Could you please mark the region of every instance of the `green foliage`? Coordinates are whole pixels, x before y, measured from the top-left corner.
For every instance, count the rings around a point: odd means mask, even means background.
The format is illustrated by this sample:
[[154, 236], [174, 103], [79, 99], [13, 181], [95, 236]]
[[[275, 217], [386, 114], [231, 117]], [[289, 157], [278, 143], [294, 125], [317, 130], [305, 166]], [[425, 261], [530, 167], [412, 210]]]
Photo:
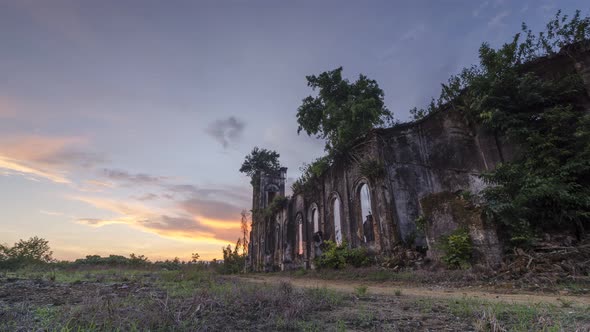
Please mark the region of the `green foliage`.
[[128, 258], [124, 256], [118, 255], [110, 255], [106, 257], [102, 257], [98, 255], [88, 255], [84, 258], [75, 260], [72, 264], [74, 266], [107, 266], [114, 267], [129, 266], [133, 266], [137, 267], [144, 266], [151, 264], [148, 258], [143, 255], [137, 255], [132, 253]]
[[580, 104], [580, 97], [585, 95], [583, 83], [578, 73], [543, 75], [532, 70], [535, 66], [525, 64], [543, 56], [549, 56], [562, 52], [575, 58], [575, 51], [581, 44], [590, 42], [590, 17], [581, 18], [578, 10], [572, 18], [558, 12], [553, 20], [548, 23], [546, 30], [536, 36], [523, 24], [523, 34], [516, 34], [511, 42], [495, 50], [484, 42], [479, 51], [479, 64], [465, 69], [442, 86], [441, 96], [422, 113], [443, 109], [454, 109], [463, 113], [468, 120], [481, 124], [519, 146], [521, 150], [516, 159], [502, 164], [493, 171], [483, 175], [483, 180], [489, 185], [483, 192], [484, 205], [487, 215], [501, 225], [513, 245], [525, 245], [533, 241], [535, 230], [554, 228], [583, 230], [590, 220], [590, 115]]
[[234, 248], [229, 244], [226, 247], [222, 248], [223, 252], [223, 262], [218, 265], [218, 272], [224, 274], [237, 274], [243, 272], [245, 268], [246, 256], [247, 255], [239, 253], [240, 245], [240, 241], [239, 239]]
[[426, 230], [427, 223], [427, 219], [422, 215], [415, 219], [416, 230], [422, 234], [424, 234]]
[[289, 201], [289, 198], [280, 195], [276, 195], [273, 199], [269, 205], [265, 210], [264, 215], [265, 213], [265, 217], [271, 217], [286, 207]]
[[355, 292], [358, 297], [366, 295], [368, 290], [368, 286], [364, 285], [360, 285], [356, 287], [355, 288]]
[[250, 154], [246, 156], [244, 161], [241, 166], [239, 171], [247, 175], [251, 178], [251, 184], [254, 186], [260, 173], [269, 173], [278, 172], [281, 166], [279, 160], [280, 154], [275, 151], [254, 147]]
[[365, 247], [354, 248], [350, 249], [345, 241], [339, 245], [332, 241], [328, 240], [323, 243], [325, 247], [321, 256], [315, 258], [316, 265], [320, 268], [324, 268], [341, 269], [347, 266], [360, 267], [370, 265], [371, 262]]
[[325, 150], [331, 154], [341, 152], [350, 147], [353, 141], [363, 135], [372, 128], [392, 121], [392, 114], [386, 107], [383, 100], [384, 94], [376, 82], [361, 74], [353, 84], [342, 78], [342, 66], [334, 70], [324, 72], [317, 76], [313, 75], [307, 76], [308, 86], [319, 92], [315, 97], [307, 96], [297, 110], [298, 132], [305, 131], [309, 136], [313, 135], [326, 140]]
[[361, 174], [367, 178], [372, 181], [376, 180], [385, 176], [385, 171], [384, 164], [378, 160], [372, 159], [367, 160], [362, 160], [359, 166]]
[[17, 269], [29, 265], [37, 265], [47, 263], [53, 261], [52, 254], [47, 240], [35, 236], [27, 240], [20, 240], [11, 247], [0, 245], [0, 269]]
[[473, 248], [471, 240], [467, 230], [463, 229], [458, 229], [449, 235], [441, 237], [441, 242], [440, 246], [444, 253], [442, 260], [449, 268], [466, 268], [470, 266], [470, 262], [472, 255]]
[[310, 164], [305, 164], [299, 169], [302, 173], [301, 177], [293, 183], [292, 188], [293, 193], [311, 193], [316, 186], [320, 185], [319, 180], [323, 173], [328, 170], [332, 163], [332, 159], [328, 156], [324, 156], [316, 159]]

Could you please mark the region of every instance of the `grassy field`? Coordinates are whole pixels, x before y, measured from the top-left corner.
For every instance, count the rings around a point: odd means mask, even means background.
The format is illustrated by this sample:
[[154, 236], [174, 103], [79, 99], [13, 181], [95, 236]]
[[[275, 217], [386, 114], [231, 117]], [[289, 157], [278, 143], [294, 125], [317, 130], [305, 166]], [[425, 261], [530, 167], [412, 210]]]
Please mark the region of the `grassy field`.
[[402, 287], [390, 296], [372, 294], [370, 287], [356, 287], [353, 293], [337, 292], [327, 288], [298, 288], [288, 283], [252, 283], [242, 278], [220, 275], [206, 269], [188, 266], [180, 270], [166, 271], [143, 269], [96, 269], [45, 271], [20, 271], [16, 273], [4, 273], [0, 279], [0, 331], [234, 331], [238, 330], [261, 331], [285, 330], [304, 331], [388, 330], [395, 331], [433, 330], [526, 331], [587, 331], [590, 327], [590, 309], [565, 302], [559, 305], [539, 304], [516, 304], [494, 303], [467, 298], [459, 299], [436, 299], [406, 295]]

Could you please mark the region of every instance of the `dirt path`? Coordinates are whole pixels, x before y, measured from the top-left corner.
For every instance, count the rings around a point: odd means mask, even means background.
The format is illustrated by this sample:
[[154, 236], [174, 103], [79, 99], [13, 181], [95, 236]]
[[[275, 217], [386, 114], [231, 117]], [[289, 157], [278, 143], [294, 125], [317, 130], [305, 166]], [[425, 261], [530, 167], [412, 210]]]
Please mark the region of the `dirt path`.
[[509, 294], [490, 291], [469, 289], [465, 288], [445, 288], [438, 286], [424, 286], [420, 287], [401, 283], [387, 283], [363, 282], [348, 280], [327, 280], [307, 278], [297, 278], [281, 276], [265, 275], [253, 275], [241, 277], [253, 282], [270, 283], [277, 283], [283, 281], [287, 281], [298, 287], [311, 288], [320, 287], [324, 287], [335, 290], [350, 293], [355, 292], [355, 288], [364, 285], [368, 287], [367, 292], [372, 294], [385, 295], [395, 295], [395, 293], [401, 291], [402, 295], [420, 297], [445, 299], [460, 298], [478, 299], [495, 302], [501, 302], [522, 304], [531, 303], [548, 303], [559, 305], [565, 302], [580, 306], [590, 306], [590, 296], [586, 295], [575, 296], [567, 295], [556, 295], [536, 293], [513, 293]]

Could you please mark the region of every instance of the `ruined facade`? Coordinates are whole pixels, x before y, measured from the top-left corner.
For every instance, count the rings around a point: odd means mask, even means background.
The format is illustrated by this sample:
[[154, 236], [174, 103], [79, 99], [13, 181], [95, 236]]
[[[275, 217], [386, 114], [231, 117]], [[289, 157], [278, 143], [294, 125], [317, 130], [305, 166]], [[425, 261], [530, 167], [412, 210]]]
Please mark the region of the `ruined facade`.
[[[481, 214], [461, 201], [461, 193], [478, 193], [483, 187], [481, 174], [512, 158], [519, 149], [500, 136], [466, 120], [459, 112], [449, 109], [433, 113], [422, 120], [385, 129], [374, 129], [349, 152], [352, 157], [336, 161], [320, 178], [320, 182], [312, 192], [295, 194], [282, 206], [270, 215], [255, 213], [268, 207], [276, 195], [285, 196], [286, 168], [275, 174], [262, 174], [253, 191], [253, 218], [250, 247], [249, 267], [254, 271], [299, 268], [313, 268], [313, 260], [320, 252], [316, 245], [318, 232], [326, 239], [340, 243], [344, 241], [352, 247], [365, 246], [370, 252], [388, 254], [400, 243], [410, 246], [427, 247], [429, 256], [436, 260], [435, 239], [460, 227], [468, 227], [479, 261], [492, 265], [498, 262], [500, 254], [499, 244], [494, 228], [481, 219]], [[564, 54], [548, 59], [542, 59], [535, 64], [537, 70], [549, 72], [574, 70], [581, 74], [590, 96], [590, 53], [587, 49], [575, 59]], [[428, 220], [426, 231], [418, 231], [416, 223], [421, 218]], [[367, 172], [367, 165], [372, 165], [379, 172]]]

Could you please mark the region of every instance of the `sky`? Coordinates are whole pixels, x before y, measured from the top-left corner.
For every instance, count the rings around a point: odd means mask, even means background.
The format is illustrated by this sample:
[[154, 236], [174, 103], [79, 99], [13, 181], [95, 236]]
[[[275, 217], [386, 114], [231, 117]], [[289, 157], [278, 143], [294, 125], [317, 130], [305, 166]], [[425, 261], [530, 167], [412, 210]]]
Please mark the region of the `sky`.
[[304, 77], [344, 66], [344, 76], [354, 81], [362, 73], [377, 81], [384, 91], [386, 106], [402, 121], [409, 120], [409, 108], [425, 106], [439, 92], [441, 83], [464, 67], [476, 63], [478, 46], [485, 41], [496, 47], [509, 40], [524, 22], [537, 31], [560, 9], [568, 15], [579, 9], [589, 15], [587, 1], [560, 0], [486, 1], [256, 1], [180, 1], [0, 0], [0, 243], [8, 244], [37, 235], [48, 240], [56, 258], [71, 260], [93, 254], [143, 254], [153, 260], [177, 257], [188, 260], [195, 251], [205, 259], [220, 258], [222, 247], [240, 237], [240, 211], [252, 209], [250, 180], [238, 172], [245, 155], [255, 146], [279, 151], [282, 164], [288, 168], [289, 183], [299, 176], [299, 166], [322, 155], [324, 142], [297, 133], [296, 109], [311, 92]]

